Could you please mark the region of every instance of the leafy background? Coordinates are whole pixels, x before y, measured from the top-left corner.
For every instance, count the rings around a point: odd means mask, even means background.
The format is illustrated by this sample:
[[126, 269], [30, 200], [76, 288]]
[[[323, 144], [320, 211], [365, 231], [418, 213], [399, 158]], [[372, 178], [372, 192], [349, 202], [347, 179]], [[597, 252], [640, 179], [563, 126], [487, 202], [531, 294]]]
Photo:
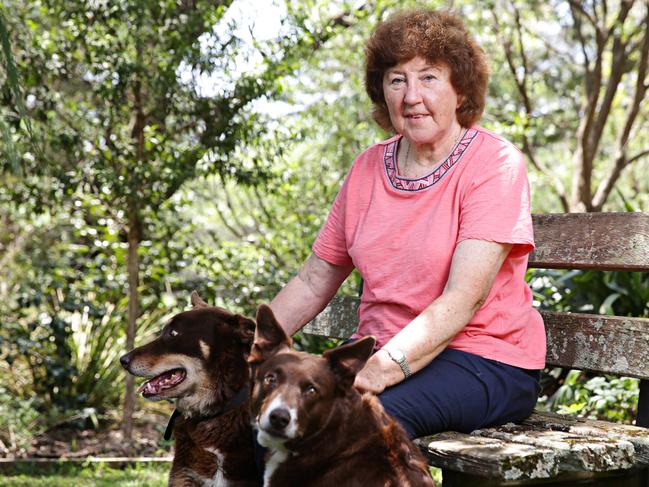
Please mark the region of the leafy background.
[[[129, 348], [154, 336], [169, 316], [188, 307], [189, 292], [196, 289], [205, 300], [251, 316], [258, 304], [270, 300], [302, 263], [353, 158], [368, 145], [387, 136], [371, 121], [371, 108], [363, 89], [363, 43], [378, 20], [417, 1], [274, 1], [277, 21], [250, 14], [260, 6], [246, 1], [133, 0], [107, 1], [7, 0], [0, 7], [2, 53], [0, 75], [0, 388], [0, 453], [23, 454], [33, 436], [55, 426], [104, 427], [117, 421], [125, 398], [133, 398], [116, 358]], [[493, 71], [484, 125], [514, 141], [527, 156], [535, 213], [583, 210], [648, 211], [647, 106], [645, 98], [647, 6], [640, 2], [611, 2], [605, 14], [603, 2], [513, 1], [431, 2], [431, 6], [456, 8], [489, 54]], [[528, 278], [539, 308], [648, 317], [649, 285], [647, 274], [555, 271], [530, 271]], [[637, 403], [637, 380], [594, 376], [574, 371], [548, 370], [557, 387], [539, 406], [573, 414], [631, 422]], [[605, 116], [602, 132], [596, 137], [583, 130], [593, 102]], [[597, 196], [621, 159], [624, 164], [601, 206]], [[313, 351], [332, 344], [301, 338], [297, 345]], [[353, 273], [340, 292], [355, 293], [360, 279]], [[608, 85], [616, 88], [609, 107], [603, 105]], [[613, 77], [620, 55], [624, 59], [619, 80]], [[598, 48], [595, 39], [607, 31], [610, 37]], [[586, 177], [590, 193], [574, 184]], [[136, 412], [159, 406], [138, 403]], [[589, 142], [589, 158], [579, 149]]]

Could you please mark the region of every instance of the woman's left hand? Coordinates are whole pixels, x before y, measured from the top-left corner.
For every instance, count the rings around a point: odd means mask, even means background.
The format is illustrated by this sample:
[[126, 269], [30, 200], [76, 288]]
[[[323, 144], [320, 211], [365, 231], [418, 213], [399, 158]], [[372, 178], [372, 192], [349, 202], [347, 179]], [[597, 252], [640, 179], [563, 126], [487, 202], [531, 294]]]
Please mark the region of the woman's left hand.
[[388, 381], [392, 374], [392, 370], [394, 364], [385, 351], [379, 350], [368, 361], [355, 378], [354, 386], [360, 393], [369, 392], [375, 394], [379, 394], [384, 391], [387, 386], [394, 384]]

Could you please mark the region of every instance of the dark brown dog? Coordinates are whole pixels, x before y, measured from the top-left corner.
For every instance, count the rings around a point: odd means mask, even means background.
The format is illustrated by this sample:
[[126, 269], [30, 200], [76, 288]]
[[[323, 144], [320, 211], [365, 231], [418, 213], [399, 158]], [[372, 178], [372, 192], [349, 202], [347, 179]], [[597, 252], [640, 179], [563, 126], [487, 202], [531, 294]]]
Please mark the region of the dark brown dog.
[[263, 305], [258, 309], [255, 339], [249, 360], [253, 377], [251, 415], [259, 443], [268, 449], [263, 487], [283, 487], [287, 486], [316, 487], [368, 486], [395, 487], [434, 486], [424, 458], [400, 426], [386, 414], [377, 398], [370, 394], [361, 395], [352, 387], [355, 377], [370, 356], [374, 345], [374, 338], [369, 337], [324, 353], [321, 357], [291, 350], [291, 342], [275, 319], [270, 307]]
[[260, 484], [254, 462], [249, 409], [249, 375], [247, 361], [254, 333], [254, 321], [220, 308], [207, 306], [194, 291], [192, 295], [193, 310], [181, 313], [173, 317], [157, 339], [122, 356], [120, 360], [125, 369], [133, 375], [149, 378], [139, 389], [145, 399], [154, 401], [176, 399], [176, 409], [167, 430], [173, 429], [175, 441], [175, 453], [169, 479], [170, 486], [254, 486]]

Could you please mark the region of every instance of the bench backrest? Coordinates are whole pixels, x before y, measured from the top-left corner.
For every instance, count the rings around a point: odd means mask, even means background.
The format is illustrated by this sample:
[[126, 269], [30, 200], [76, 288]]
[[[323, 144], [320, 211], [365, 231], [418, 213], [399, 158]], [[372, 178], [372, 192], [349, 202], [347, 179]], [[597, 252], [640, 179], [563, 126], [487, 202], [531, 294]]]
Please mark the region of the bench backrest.
[[[530, 255], [529, 267], [552, 269], [586, 269], [648, 272], [649, 268], [649, 213], [581, 213], [577, 214], [546, 214], [533, 216], [536, 250]], [[572, 313], [542, 312], [547, 334], [547, 364], [549, 365], [649, 379], [649, 319]], [[347, 337], [356, 329], [358, 298], [339, 296], [305, 329], [306, 333], [331, 337]]]

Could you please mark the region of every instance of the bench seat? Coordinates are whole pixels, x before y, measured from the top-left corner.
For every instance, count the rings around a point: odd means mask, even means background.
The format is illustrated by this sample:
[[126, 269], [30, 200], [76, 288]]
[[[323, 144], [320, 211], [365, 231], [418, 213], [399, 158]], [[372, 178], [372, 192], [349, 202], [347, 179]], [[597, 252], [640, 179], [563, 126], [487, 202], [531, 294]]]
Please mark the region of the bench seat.
[[514, 485], [516, 481], [540, 480], [566, 478], [575, 473], [597, 473], [608, 472], [615, 473], [637, 467], [645, 467], [649, 462], [649, 434], [645, 428], [594, 420], [589, 420], [543, 412], [537, 412], [520, 424], [509, 423], [495, 428], [480, 429], [467, 434], [448, 432], [417, 439], [416, 443], [432, 464], [443, 469], [500, 481], [500, 485], [507, 481]]

